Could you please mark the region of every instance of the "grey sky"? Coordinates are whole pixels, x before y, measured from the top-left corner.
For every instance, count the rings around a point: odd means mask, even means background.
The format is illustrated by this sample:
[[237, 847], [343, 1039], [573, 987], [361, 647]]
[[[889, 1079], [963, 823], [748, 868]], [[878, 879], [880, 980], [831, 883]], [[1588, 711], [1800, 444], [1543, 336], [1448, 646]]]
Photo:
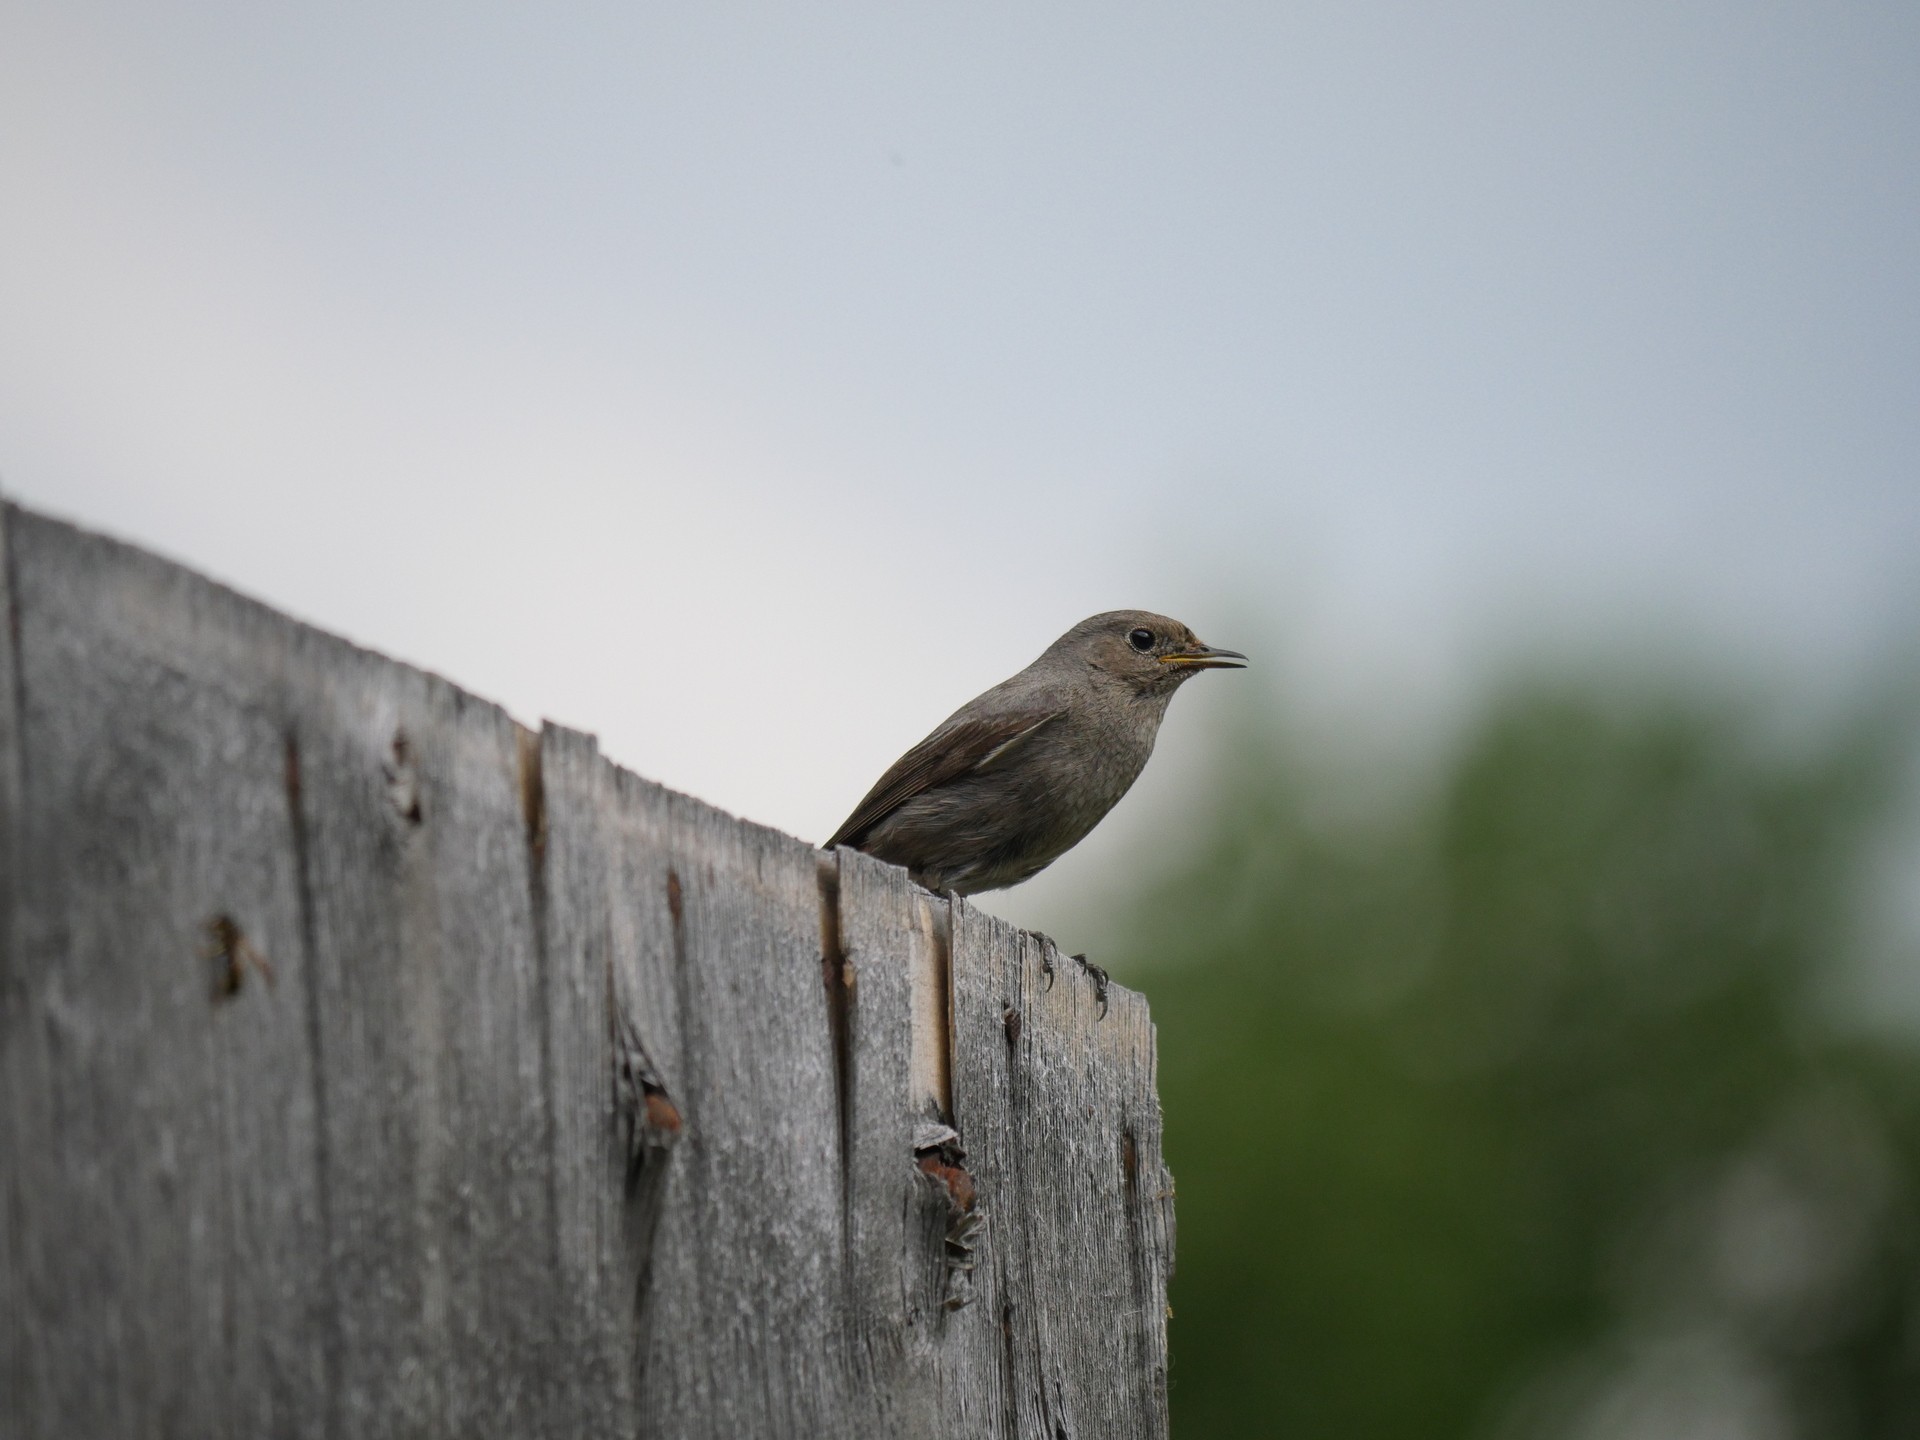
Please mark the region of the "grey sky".
[[[1221, 644], [1287, 635], [1289, 681], [1358, 702], [1433, 695], [1505, 645], [1556, 633], [1659, 632], [1816, 674], [1858, 663], [1914, 618], [1920, 515], [1920, 10], [1865, 4], [951, 6], [134, 4], [13, 2], [0, 19], [0, 480], [16, 497], [171, 553], [290, 610], [539, 715], [593, 730], [623, 763], [736, 810], [817, 839], [903, 746], [1086, 612], [1127, 604], [1169, 609]], [[1237, 676], [1176, 706], [1140, 815], [1197, 763], [1189, 746]], [[1088, 881], [1098, 850], [1061, 862], [1061, 885]]]

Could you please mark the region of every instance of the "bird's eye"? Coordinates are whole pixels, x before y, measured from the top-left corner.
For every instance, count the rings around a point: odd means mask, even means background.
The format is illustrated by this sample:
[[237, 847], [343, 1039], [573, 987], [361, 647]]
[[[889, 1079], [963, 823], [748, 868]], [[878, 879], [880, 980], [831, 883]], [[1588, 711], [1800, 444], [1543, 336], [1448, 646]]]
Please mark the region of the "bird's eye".
[[1152, 631], [1144, 628], [1136, 628], [1130, 632], [1128, 638], [1131, 645], [1135, 650], [1144, 653], [1152, 649], [1155, 642], [1155, 637]]

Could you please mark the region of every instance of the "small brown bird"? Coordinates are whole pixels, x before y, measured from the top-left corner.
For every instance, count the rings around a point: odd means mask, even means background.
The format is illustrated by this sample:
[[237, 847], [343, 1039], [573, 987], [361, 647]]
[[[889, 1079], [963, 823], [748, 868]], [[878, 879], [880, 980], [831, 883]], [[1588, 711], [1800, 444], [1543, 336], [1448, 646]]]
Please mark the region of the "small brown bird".
[[1200, 669], [1245, 667], [1246, 656], [1202, 644], [1186, 625], [1159, 615], [1131, 610], [1097, 614], [1071, 628], [1028, 667], [963, 706], [889, 768], [826, 845], [847, 845], [908, 868], [915, 880], [936, 891], [964, 894], [1012, 886], [1033, 876], [1082, 839], [1124, 795], [1146, 764], [1173, 691]]

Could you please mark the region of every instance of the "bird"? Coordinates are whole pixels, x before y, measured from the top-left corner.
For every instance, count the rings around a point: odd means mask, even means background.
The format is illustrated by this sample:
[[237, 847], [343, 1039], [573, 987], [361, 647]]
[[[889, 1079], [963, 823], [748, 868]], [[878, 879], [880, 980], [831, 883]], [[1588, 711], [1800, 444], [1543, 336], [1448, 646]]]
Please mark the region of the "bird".
[[1085, 837], [1127, 792], [1148, 761], [1169, 702], [1181, 684], [1202, 669], [1246, 667], [1245, 654], [1203, 644], [1185, 624], [1145, 610], [1116, 610], [1091, 616], [1066, 631], [1029, 666], [963, 705], [887, 770], [823, 847], [847, 846], [907, 868], [913, 880], [940, 894], [965, 895], [1012, 886], [1033, 877]]

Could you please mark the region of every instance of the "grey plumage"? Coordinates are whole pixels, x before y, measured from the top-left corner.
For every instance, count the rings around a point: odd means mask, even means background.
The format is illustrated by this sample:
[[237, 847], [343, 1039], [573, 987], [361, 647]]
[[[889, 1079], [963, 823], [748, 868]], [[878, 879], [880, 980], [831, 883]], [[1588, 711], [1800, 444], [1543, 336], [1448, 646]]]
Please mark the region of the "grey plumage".
[[1031, 877], [1083, 838], [1129, 789], [1148, 759], [1169, 701], [1180, 684], [1200, 668], [1241, 668], [1244, 655], [1203, 645], [1185, 625], [1148, 611], [1112, 611], [1088, 618], [1065, 633], [1029, 666], [963, 706], [889, 768], [826, 845], [847, 845], [907, 867], [928, 888], [962, 894], [1007, 887]]

